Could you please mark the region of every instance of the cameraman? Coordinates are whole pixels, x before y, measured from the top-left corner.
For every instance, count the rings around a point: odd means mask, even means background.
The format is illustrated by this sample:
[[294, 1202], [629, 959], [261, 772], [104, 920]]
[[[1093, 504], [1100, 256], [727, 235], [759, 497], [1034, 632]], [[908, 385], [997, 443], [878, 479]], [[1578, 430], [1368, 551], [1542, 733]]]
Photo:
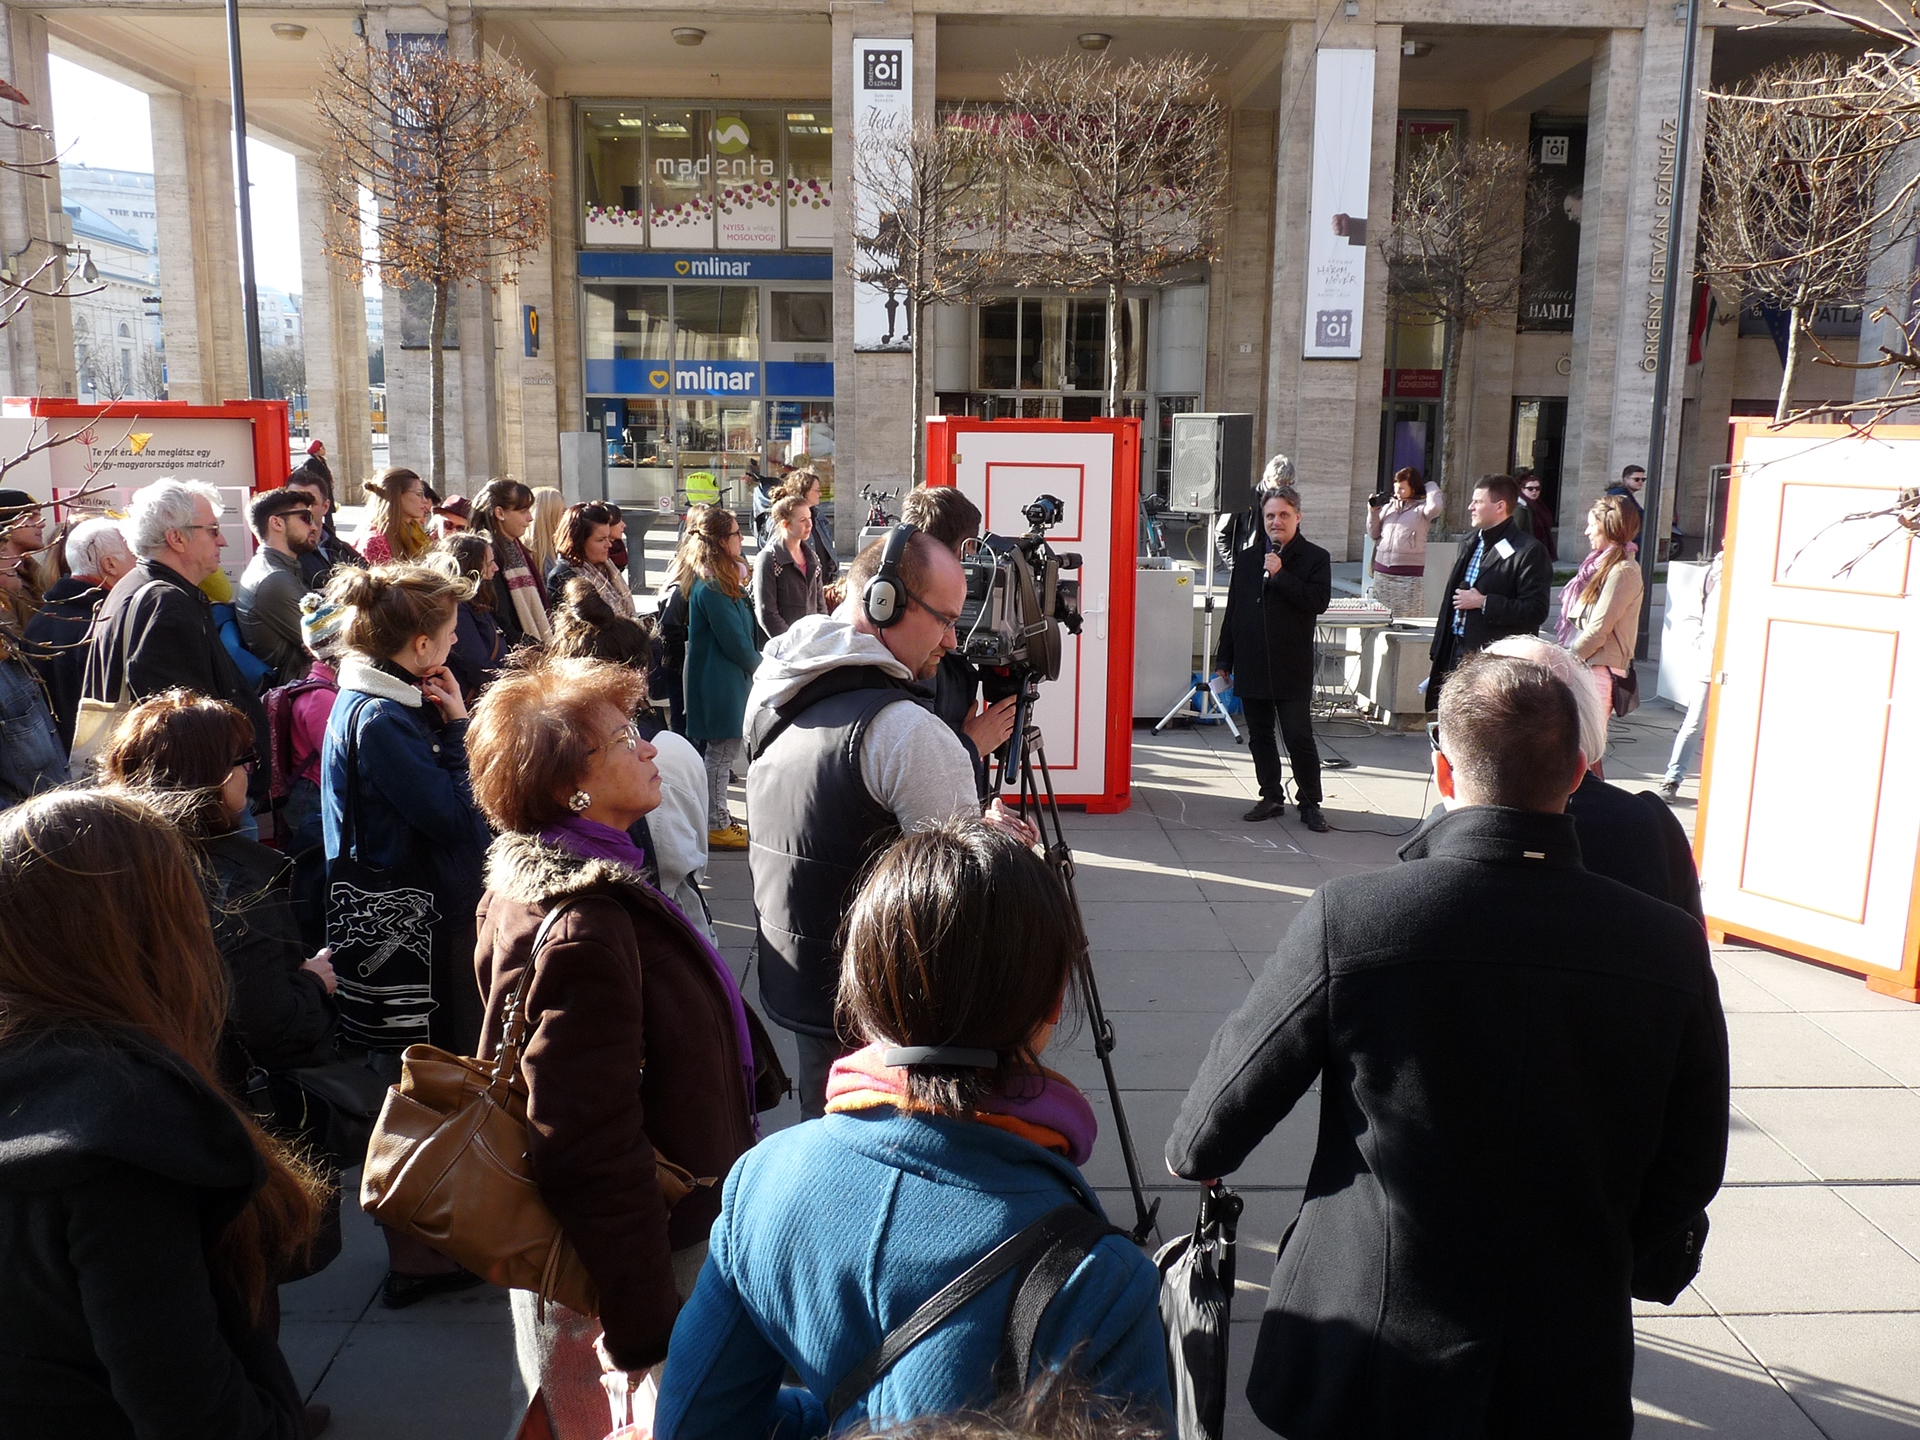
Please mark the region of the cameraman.
[[[987, 784], [986, 759], [1005, 745], [1014, 724], [1015, 697], [1009, 696], [983, 708], [978, 701], [981, 679], [979, 669], [957, 649], [943, 657], [934, 680], [933, 712], [953, 729], [969, 752], [983, 799]], [[959, 555], [963, 544], [981, 534], [982, 516], [977, 506], [955, 487], [918, 487], [910, 491], [902, 504], [902, 520]]]
[[1316, 621], [1331, 601], [1331, 556], [1299, 534], [1300, 498], [1291, 485], [1265, 492], [1261, 510], [1262, 530], [1241, 542], [1234, 555], [1227, 612], [1215, 660], [1218, 675], [1231, 681], [1243, 707], [1261, 797], [1243, 819], [1258, 822], [1284, 814], [1284, 792], [1274, 731], [1277, 725], [1292, 767], [1301, 823], [1316, 834], [1330, 829], [1321, 812], [1320, 762], [1311, 727]]
[[[835, 614], [806, 616], [767, 644], [748, 699], [746, 729], [751, 758], [746, 793], [753, 829], [750, 863], [757, 914], [762, 999], [768, 1015], [796, 1035], [801, 1113], [810, 1120], [824, 1114], [826, 1075], [844, 1050], [833, 1025], [841, 955], [834, 941], [867, 861], [902, 834], [948, 818], [981, 814], [974, 767], [957, 735], [933, 713], [929, 682], [958, 641], [956, 625], [966, 598], [965, 572], [950, 548], [904, 524], [865, 548], [848, 571], [848, 599]], [[872, 594], [893, 587], [902, 599], [888, 624], [877, 623]], [[1033, 832], [996, 803], [989, 819], [1030, 840]], [[895, 578], [876, 586], [889, 545], [898, 551]]]

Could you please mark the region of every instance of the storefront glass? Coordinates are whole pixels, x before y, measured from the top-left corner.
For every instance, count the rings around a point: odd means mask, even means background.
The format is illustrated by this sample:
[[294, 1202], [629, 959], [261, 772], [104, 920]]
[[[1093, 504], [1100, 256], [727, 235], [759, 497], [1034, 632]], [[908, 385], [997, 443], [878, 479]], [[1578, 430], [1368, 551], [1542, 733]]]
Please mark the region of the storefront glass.
[[759, 289], [752, 286], [675, 286], [674, 291], [674, 355], [676, 359], [699, 360], [753, 361], [759, 359]]
[[[1056, 392], [1060, 395], [1103, 396], [1108, 384], [1107, 302], [1094, 297], [1023, 297], [986, 301], [978, 307], [978, 383], [980, 389]], [[1123, 391], [1138, 395], [1145, 390], [1146, 298], [1126, 297], [1121, 302], [1120, 366]], [[1057, 403], [1050, 410], [1056, 416], [1060, 409]], [[1073, 405], [1076, 414], [1086, 407]]]
[[585, 245], [735, 251], [831, 248], [832, 239], [831, 127], [824, 104], [819, 110], [636, 104], [582, 107], [581, 118], [582, 241]]

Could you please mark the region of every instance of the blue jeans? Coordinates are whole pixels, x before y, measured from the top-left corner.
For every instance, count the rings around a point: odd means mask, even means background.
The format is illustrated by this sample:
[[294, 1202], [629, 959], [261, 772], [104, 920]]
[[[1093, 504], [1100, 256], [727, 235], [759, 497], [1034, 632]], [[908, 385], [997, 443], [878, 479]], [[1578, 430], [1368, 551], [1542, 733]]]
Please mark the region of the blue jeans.
[[1689, 704], [1674, 743], [1664, 778], [1665, 783], [1677, 786], [1694, 764], [1700, 747], [1710, 688], [1709, 681], [1701, 680]]

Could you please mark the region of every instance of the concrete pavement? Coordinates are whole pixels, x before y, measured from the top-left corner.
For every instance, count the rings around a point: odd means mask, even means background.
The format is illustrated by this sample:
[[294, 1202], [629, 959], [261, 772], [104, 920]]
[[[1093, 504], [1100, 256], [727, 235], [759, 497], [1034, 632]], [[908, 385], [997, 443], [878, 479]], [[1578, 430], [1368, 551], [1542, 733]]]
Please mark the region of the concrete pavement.
[[[1700, 1277], [1674, 1307], [1638, 1306], [1637, 1435], [1856, 1440], [1913, 1435], [1920, 1419], [1920, 1008], [1869, 994], [1858, 980], [1764, 952], [1726, 946], [1715, 955], [1732, 1038], [1735, 1091], [1731, 1158]], [[1426, 739], [1339, 722], [1319, 727], [1324, 752], [1352, 763], [1325, 776], [1332, 834], [1312, 836], [1293, 817], [1251, 828], [1237, 818], [1254, 797], [1250, 760], [1220, 729], [1135, 736], [1135, 805], [1120, 816], [1067, 815], [1103, 999], [1119, 1037], [1114, 1062], [1148, 1183], [1161, 1199], [1163, 1235], [1191, 1224], [1197, 1192], [1167, 1178], [1159, 1155], [1176, 1108], [1222, 1016], [1240, 1000], [1307, 894], [1330, 876], [1394, 863], [1395, 839], [1432, 805]], [[485, 1289], [388, 1313], [374, 1300], [385, 1259], [371, 1228], [350, 1204], [348, 1252], [325, 1274], [283, 1289], [285, 1347], [303, 1386], [333, 1406], [338, 1440], [388, 1440], [425, 1435], [495, 1440], [509, 1429], [511, 1337], [503, 1295]], [[1309, 1095], [1233, 1178], [1249, 1205], [1242, 1229], [1229, 1434], [1251, 1440], [1267, 1433], [1245, 1407], [1244, 1378], [1277, 1244], [1298, 1206], [1314, 1141], [1317, 1096]], [[1084, 1029], [1059, 1044], [1050, 1058], [1088, 1090], [1102, 1118], [1102, 1140], [1087, 1170], [1117, 1220], [1132, 1212], [1097, 1063]], [[1655, 700], [1615, 729], [1606, 772], [1615, 782], [1639, 789], [1657, 783], [1680, 714]], [[722, 854], [712, 865], [710, 893], [727, 957], [744, 973], [753, 929], [745, 857]], [[776, 1126], [797, 1119], [792, 1104], [770, 1118]], [[1691, 780], [1678, 814], [1691, 825]]]

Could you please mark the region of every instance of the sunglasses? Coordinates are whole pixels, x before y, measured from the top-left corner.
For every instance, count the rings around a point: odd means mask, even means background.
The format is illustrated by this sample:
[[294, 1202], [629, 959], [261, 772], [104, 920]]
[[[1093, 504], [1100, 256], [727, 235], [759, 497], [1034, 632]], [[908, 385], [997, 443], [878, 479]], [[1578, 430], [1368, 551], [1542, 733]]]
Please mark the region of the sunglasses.
[[1438, 720], [1426, 722], [1426, 730], [1432, 752], [1441, 753], [1440, 729]]
[[234, 758], [230, 768], [237, 769], [244, 769], [250, 773], [257, 769], [260, 762], [260, 758], [256, 751], [250, 750]]

